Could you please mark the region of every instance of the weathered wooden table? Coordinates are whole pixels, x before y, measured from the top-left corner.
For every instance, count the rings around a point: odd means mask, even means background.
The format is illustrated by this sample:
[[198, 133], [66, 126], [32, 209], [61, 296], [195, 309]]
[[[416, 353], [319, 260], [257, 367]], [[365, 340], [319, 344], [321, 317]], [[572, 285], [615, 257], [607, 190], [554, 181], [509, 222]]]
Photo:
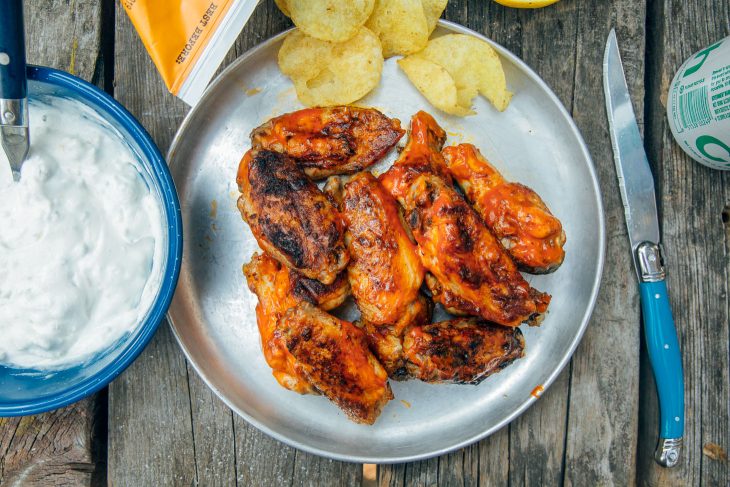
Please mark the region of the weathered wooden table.
[[[493, 38], [522, 58], [546, 80], [574, 117], [589, 146], [598, 171], [606, 213], [608, 246], [603, 282], [594, 317], [572, 361], [541, 399], [516, 421], [484, 441], [448, 455], [416, 463], [375, 467], [335, 462], [298, 451], [264, 435], [231, 412], [203, 383], [182, 355], [165, 323], [140, 358], [104, 392], [64, 409], [34, 417], [0, 419], [0, 485], [95, 485], [105, 482], [115, 485], [373, 485], [551, 485], [730, 485], [729, 372], [730, 174], [711, 171], [689, 160], [673, 141], [665, 118], [666, 88], [681, 62], [695, 51], [730, 34], [730, 0], [564, 0], [540, 11], [504, 8], [488, 0], [451, 0], [444, 16]], [[601, 80], [602, 51], [609, 29], [616, 26], [634, 103], [656, 179], [673, 309], [679, 332], [685, 371], [686, 428], [684, 454], [679, 468], [661, 469], [651, 460], [657, 433], [657, 402], [641, 334], [638, 290], [633, 274], [607, 128]], [[29, 61], [67, 70], [104, 88], [135, 114], [165, 152], [187, 107], [167, 92], [120, 4], [114, 1], [30, 0], [25, 2]], [[269, 0], [261, 3], [223, 64], [291, 24]]]

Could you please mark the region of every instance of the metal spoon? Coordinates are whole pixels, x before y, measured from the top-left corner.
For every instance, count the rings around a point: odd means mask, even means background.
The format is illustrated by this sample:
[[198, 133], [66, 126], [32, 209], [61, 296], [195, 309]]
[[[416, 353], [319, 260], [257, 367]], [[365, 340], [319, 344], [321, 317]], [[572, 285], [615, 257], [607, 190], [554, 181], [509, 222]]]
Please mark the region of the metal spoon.
[[30, 140], [29, 135], [25, 43], [22, 0], [1, 0], [0, 5], [0, 51], [0, 141], [4, 151], [8, 158], [15, 182], [19, 180], [21, 168], [29, 149]]

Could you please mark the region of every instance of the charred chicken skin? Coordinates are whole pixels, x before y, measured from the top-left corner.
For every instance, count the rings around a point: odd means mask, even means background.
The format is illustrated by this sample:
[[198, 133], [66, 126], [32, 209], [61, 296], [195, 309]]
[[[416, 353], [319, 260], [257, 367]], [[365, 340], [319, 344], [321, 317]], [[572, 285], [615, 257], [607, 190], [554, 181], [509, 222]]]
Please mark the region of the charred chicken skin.
[[533, 190], [521, 184], [507, 181], [481, 154], [477, 148], [470, 144], [446, 147], [442, 153], [448, 170], [464, 192], [469, 201], [482, 218], [488, 227], [501, 242], [521, 269], [533, 273], [545, 273], [554, 271], [562, 264], [565, 254], [563, 248], [566, 238], [560, 221], [552, 214], [543, 201]]
[[504, 327], [488, 323], [476, 318], [463, 318], [412, 327], [406, 331], [403, 343], [404, 355], [407, 362], [407, 370], [412, 377], [428, 382], [447, 382], [477, 384], [490, 375], [501, 370], [523, 355], [525, 345], [523, 336], [519, 329]]
[[327, 197], [305, 175], [290, 157], [276, 152], [265, 150], [250, 150], [244, 156], [238, 168], [237, 181], [241, 195], [238, 201], [238, 206], [243, 218], [249, 225], [260, 247], [280, 262], [309, 278], [318, 280], [325, 284], [331, 284], [348, 263], [349, 257], [344, 241], [344, 226], [339, 212]]
[[418, 244], [418, 253], [425, 268], [432, 275], [425, 278], [434, 298], [453, 314], [477, 316], [502, 325], [515, 327], [524, 322], [538, 323], [549, 304], [550, 296], [531, 288], [518, 271], [515, 264], [500, 243], [489, 231], [480, 217], [448, 181], [440, 151], [445, 140], [445, 133], [428, 113], [420, 112], [413, 117], [409, 142], [392, 168], [380, 177], [381, 182], [401, 204], [406, 211], [406, 219]]
[[256, 307], [257, 322], [265, 358], [270, 367], [275, 378], [283, 387], [303, 394], [316, 392], [304, 376], [296, 370], [294, 357], [289, 353], [277, 328], [279, 321], [286, 311], [304, 301], [319, 305], [325, 309], [331, 309], [340, 305], [349, 295], [349, 283], [343, 271], [331, 285], [325, 285], [318, 281], [307, 278], [289, 269], [265, 253], [253, 255], [251, 262], [242, 267], [249, 287], [257, 296], [259, 301]]
[[306, 378], [308, 382], [345, 412], [350, 419], [358, 423], [373, 424], [379, 415], [383, 407], [394, 396], [387, 381], [388, 376], [385, 370], [369, 350], [364, 333], [351, 323], [337, 318], [305, 301], [285, 313], [279, 323], [279, 329], [288, 350], [295, 359], [294, 369]]
[[285, 154], [293, 158], [310, 178], [319, 179], [336, 174], [351, 174], [367, 168], [380, 159], [393, 147], [404, 134], [397, 119], [391, 119], [374, 109], [344, 106], [321, 108], [309, 108], [286, 114], [272, 119], [251, 132], [252, 148], [265, 149]]

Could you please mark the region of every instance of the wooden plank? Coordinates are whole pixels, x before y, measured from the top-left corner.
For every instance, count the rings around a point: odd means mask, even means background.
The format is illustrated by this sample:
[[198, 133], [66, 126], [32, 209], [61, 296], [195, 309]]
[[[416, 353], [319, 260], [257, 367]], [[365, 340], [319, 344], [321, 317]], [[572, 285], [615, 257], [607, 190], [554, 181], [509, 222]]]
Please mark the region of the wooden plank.
[[424, 486], [433, 486], [438, 485], [438, 470], [440, 458], [432, 458], [427, 460], [415, 462], [406, 465], [404, 480], [404, 485], [409, 486], [413, 485]]
[[363, 469], [361, 464], [347, 463], [332, 460], [300, 451], [296, 451], [296, 455], [292, 477], [292, 487], [309, 487], [339, 485], [344, 486], [359, 486], [362, 482], [362, 475]]
[[240, 417], [234, 414], [234, 425], [235, 433], [237, 484], [243, 486], [281, 487], [292, 485], [295, 459], [297, 453], [295, 449], [282, 444], [276, 440], [263, 434]]
[[[96, 395], [54, 412], [20, 418], [0, 418], [0, 485], [24, 484], [65, 485], [86, 485], [102, 483], [105, 475], [103, 452], [96, 440], [105, 433], [101, 431], [105, 411], [99, 411], [99, 405], [104, 403]], [[101, 60], [101, 42], [102, 13], [99, 3], [91, 2], [69, 5], [66, 1], [55, 0], [46, 2], [24, 2], [25, 24], [28, 62], [68, 71], [88, 81], [96, 82], [94, 75]]]
[[[513, 486], [558, 485], [562, 481], [568, 404], [568, 394], [570, 367], [566, 367], [537, 403], [510, 425], [509, 484]], [[521, 47], [522, 59], [529, 65], [549, 84], [566, 107], [570, 110], [574, 90], [575, 68], [575, 56], [564, 56], [576, 50], [576, 37], [579, 12], [575, 2], [561, 2], [550, 8], [531, 11], [522, 10], [517, 13], [521, 30]]]
[[[108, 472], [110, 485], [190, 485], [197, 479], [188, 374], [184, 358], [165, 321], [150, 344], [133, 365], [109, 386], [109, 437]], [[135, 115], [150, 133], [164, 154], [186, 110], [185, 105], [168, 93], [134, 29], [120, 4], [116, 2], [114, 78], [115, 97]]]
[[93, 485], [104, 482], [104, 461], [95, 450], [94, 438], [98, 431], [95, 425], [96, 401], [92, 398], [52, 412], [39, 415], [17, 418], [0, 418], [0, 485]]
[[[510, 427], [504, 427], [501, 430], [475, 445], [473, 445], [466, 450], [469, 457], [477, 457], [477, 482], [474, 482], [474, 477], [472, 472], [469, 476], [472, 480], [465, 485], [494, 486], [501, 486], [508, 485], [510, 473]], [[469, 464], [474, 464], [472, 459]]]
[[108, 476], [110, 485], [192, 485], [196, 479], [196, 464], [191, 420], [192, 416], [185, 361], [172, 336], [167, 323], [163, 322], [158, 332], [146, 349], [128, 370], [113, 382], [109, 388]]
[[101, 49], [102, 11], [100, 2], [71, 2], [60, 0], [46, 1], [42, 3], [26, 0], [24, 6], [26, 34], [27, 63], [48, 66], [66, 71], [88, 81], [92, 81], [98, 64], [101, 60]]
[[641, 126], [643, 115], [643, 97], [645, 25], [646, 3], [624, 0], [612, 2], [576, 2], [580, 7], [577, 39], [575, 88], [572, 113], [590, 148], [600, 181], [607, 228], [607, 251], [602, 286], [594, 314], [586, 334], [573, 359], [572, 370], [564, 479], [566, 485], [633, 485], [635, 481], [635, 467], [638, 415], [639, 338], [640, 327], [638, 289], [632, 267], [629, 247], [605, 115], [602, 82], [602, 57], [609, 28], [616, 27], [635, 111]]
[[672, 138], [666, 119], [666, 99], [669, 83], [682, 62], [695, 52], [730, 34], [730, 3], [710, 0], [699, 0], [695, 2], [654, 1], [649, 26], [653, 35], [649, 36], [649, 87], [647, 139], [649, 158], [655, 162], [655, 178], [661, 182], [662, 235], [667, 262], [670, 299], [680, 339], [685, 377], [685, 430], [681, 463], [673, 469], [663, 469], [653, 461], [652, 456], [656, 443], [659, 417], [653, 379], [647, 359], [643, 365], [641, 380], [641, 402], [642, 420], [640, 424], [638, 478], [641, 485], [730, 485], [730, 466], [727, 460], [702, 453], [706, 445], [717, 444], [727, 453], [730, 446], [730, 419], [729, 336], [728, 327], [730, 320], [728, 289], [730, 274], [727, 221], [723, 227], [722, 214], [730, 202], [730, 175], [708, 169], [686, 156]]
[[196, 469], [198, 484], [205, 486], [223, 486], [234, 485], [236, 481], [236, 458], [232, 411], [223, 403], [203, 381], [190, 364], [187, 363], [191, 406]]
[[238, 484], [244, 486], [263, 486], [261, 487], [336, 485], [348, 486], [360, 485], [362, 481], [362, 465], [335, 461], [309, 454], [290, 447], [264, 434], [234, 414]]

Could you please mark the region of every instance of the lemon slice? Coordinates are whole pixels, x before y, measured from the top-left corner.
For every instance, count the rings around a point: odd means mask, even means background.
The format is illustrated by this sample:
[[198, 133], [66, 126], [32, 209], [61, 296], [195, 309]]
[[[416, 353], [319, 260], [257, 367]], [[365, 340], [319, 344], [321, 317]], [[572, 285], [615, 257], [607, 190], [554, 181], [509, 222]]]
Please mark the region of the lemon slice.
[[555, 3], [560, 0], [494, 0], [495, 2], [505, 6], [516, 8], [541, 8]]

